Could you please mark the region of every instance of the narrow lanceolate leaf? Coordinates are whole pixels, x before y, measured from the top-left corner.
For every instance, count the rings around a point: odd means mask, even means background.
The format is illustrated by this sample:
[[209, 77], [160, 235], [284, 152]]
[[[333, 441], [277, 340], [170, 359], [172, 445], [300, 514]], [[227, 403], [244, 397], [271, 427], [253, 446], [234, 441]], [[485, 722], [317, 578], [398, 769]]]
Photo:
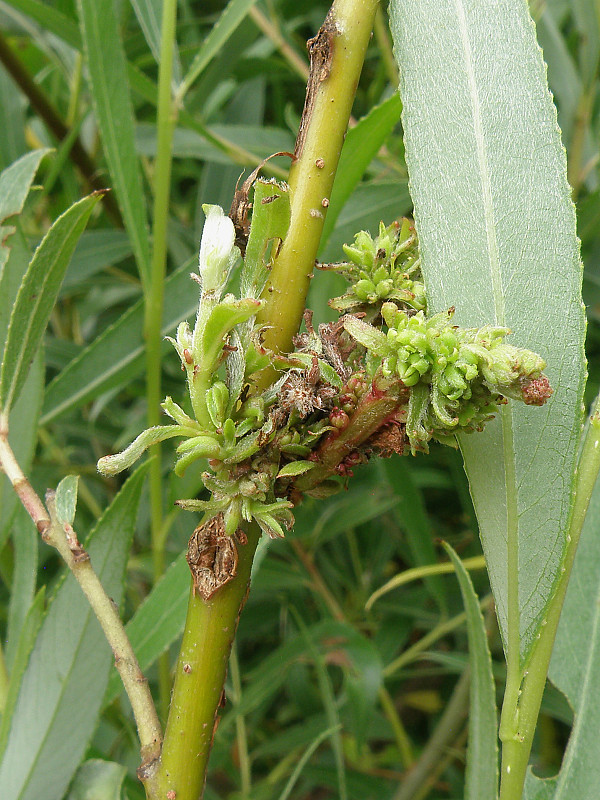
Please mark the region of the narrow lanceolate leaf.
[[[582, 532], [561, 616], [549, 671], [549, 678], [566, 696], [575, 713], [575, 721], [560, 772], [555, 782], [553, 800], [596, 800], [600, 783], [600, 742], [597, 732], [600, 725], [600, 538], [598, 534], [600, 523], [600, 481], [597, 480]], [[529, 775], [525, 797], [530, 800], [545, 796], [540, 793], [547, 783]]]
[[12, 540], [14, 556], [13, 576], [9, 611], [5, 658], [7, 667], [10, 673], [20, 637], [23, 630], [25, 620], [33, 602], [35, 596], [38, 562], [38, 545], [39, 535], [33, 523], [23, 507], [19, 505], [12, 521]]
[[20, 629], [15, 651], [10, 663], [10, 680], [4, 702], [0, 727], [0, 764], [8, 739], [13, 712], [19, 694], [21, 679], [26, 667], [44, 616], [45, 587], [41, 587], [30, 606]]
[[[22, 680], [12, 716], [8, 739], [0, 766], [0, 784], [3, 796], [12, 800], [60, 800], [83, 756], [97, 723], [113, 657], [99, 625], [73, 576], [69, 574], [58, 590], [42, 625]], [[109, 596], [118, 604], [122, 596], [124, 573], [136, 520], [145, 469], [141, 468], [128, 481], [98, 523], [87, 544], [92, 564]]]
[[[144, 370], [143, 301], [140, 300], [81, 352], [48, 386], [44, 401], [41, 422], [45, 424], [72, 409], [80, 406], [112, 388], [128, 383]], [[198, 306], [197, 291], [190, 292], [191, 281], [189, 274], [194, 259], [189, 261], [167, 278], [165, 285], [165, 301], [163, 335], [171, 333], [178, 323], [195, 312]], [[172, 352], [171, 346], [164, 342], [164, 353]]]
[[469, 643], [470, 685], [469, 737], [468, 742], [465, 788], [465, 800], [491, 800], [497, 796], [498, 779], [497, 722], [494, 682], [492, 672], [491, 656], [489, 651], [485, 627], [478, 600], [469, 575], [457, 554], [448, 544], [444, 546], [455, 568], [460, 587], [467, 618], [467, 626]]
[[0, 376], [0, 407], [7, 412], [18, 396], [27, 376], [32, 361], [39, 347], [51, 312], [74, 248], [87, 223], [89, 216], [102, 194], [97, 192], [75, 204], [56, 220], [36, 250], [21, 284], [11, 316]]
[[547, 372], [555, 394], [544, 408], [533, 408], [510, 402], [485, 432], [460, 439], [479, 523], [505, 645], [524, 662], [530, 653], [559, 572], [564, 549], [576, 448], [579, 438], [585, 365], [583, 346], [585, 322], [580, 293], [582, 274], [564, 156], [541, 57], [525, 2], [515, 0], [482, 3], [478, 0], [423, 0], [417, 4], [403, 0], [394, 0], [392, 26], [401, 74], [406, 153], [430, 309], [434, 313], [455, 305], [457, 324], [471, 326], [491, 323], [513, 329], [512, 343], [539, 352], [548, 362]]
[[50, 151], [46, 149], [39, 149], [24, 155], [0, 174], [0, 279], [10, 251], [10, 245], [5, 243], [5, 238], [15, 231], [13, 227], [2, 225], [8, 218], [21, 212], [41, 159]]
[[134, 118], [129, 89], [127, 66], [119, 31], [113, 0], [78, 0], [82, 37], [85, 49], [93, 101], [112, 182], [127, 231], [131, 239], [134, 253], [142, 281], [147, 285], [149, 278], [149, 251], [146, 209], [141, 180], [140, 169], [134, 145]]

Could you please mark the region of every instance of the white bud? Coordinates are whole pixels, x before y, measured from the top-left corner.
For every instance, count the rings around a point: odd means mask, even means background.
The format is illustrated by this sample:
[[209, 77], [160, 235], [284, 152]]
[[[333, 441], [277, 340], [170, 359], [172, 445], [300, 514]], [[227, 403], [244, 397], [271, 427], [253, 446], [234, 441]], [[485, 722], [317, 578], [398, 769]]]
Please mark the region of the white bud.
[[203, 209], [206, 216], [201, 242], [199, 257], [199, 272], [201, 279], [203, 293], [213, 293], [220, 294], [227, 282], [229, 274], [239, 255], [239, 250], [235, 245], [235, 230], [232, 220], [224, 214], [223, 209], [217, 205], [204, 204]]

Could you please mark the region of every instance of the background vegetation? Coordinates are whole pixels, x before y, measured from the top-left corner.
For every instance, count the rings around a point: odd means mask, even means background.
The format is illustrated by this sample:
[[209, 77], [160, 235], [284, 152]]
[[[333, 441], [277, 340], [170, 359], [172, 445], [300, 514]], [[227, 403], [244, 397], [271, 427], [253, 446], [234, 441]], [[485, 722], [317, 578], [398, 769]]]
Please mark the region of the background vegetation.
[[[368, 596], [394, 574], [448, 558], [435, 542], [445, 538], [465, 560], [482, 552], [459, 453], [435, 446], [429, 456], [374, 462], [358, 470], [348, 492], [298, 508], [296, 530], [285, 541], [262, 542], [229, 670], [227, 699], [212, 755], [207, 798], [279, 798], [293, 778], [293, 798], [462, 798], [468, 693], [464, 678], [467, 648], [462, 600], [455, 575], [418, 577], [364, 610]], [[116, 2], [115, 40], [106, 2], [13, 0], [0, 2], [0, 170], [31, 148], [49, 147], [13, 239], [13, 257], [25, 261], [53, 220], [96, 185], [115, 189], [97, 208], [71, 262], [44, 344], [45, 373], [35, 371], [11, 427], [16, 448], [40, 495], [68, 474], [80, 474], [76, 530], [89, 531], [120, 486], [96, 475], [96, 459], [125, 445], [147, 425], [141, 274], [151, 262], [157, 140], [156, 95], [160, 2]], [[203, 202], [229, 206], [238, 176], [275, 151], [292, 150], [303, 102], [308, 65], [303, 42], [319, 28], [329, 4], [320, 2], [233, 2], [223, 18], [223, 2], [178, 3], [175, 75], [186, 74], [204, 41], [207, 55], [185, 97], [175, 128], [168, 214], [168, 271], [163, 333], [194, 312], [197, 300], [187, 276], [197, 256]], [[585, 271], [584, 292], [588, 313], [589, 401], [597, 390], [600, 306], [600, 214], [597, 100], [600, 31], [597, 4], [590, 0], [573, 3], [550, 0], [532, 5], [569, 161], [569, 178], [577, 201]], [[354, 109], [356, 127], [348, 136], [337, 196], [333, 197], [320, 259], [335, 260], [356, 231], [411, 212], [391, 44], [383, 9], [368, 53]], [[87, 744], [86, 756], [127, 764], [125, 791], [131, 799], [144, 797], [134, 772], [140, 762], [135, 731], [114, 669], [104, 694], [111, 657], [97, 674], [81, 673], [82, 685], [58, 701], [39, 754], [60, 773], [58, 798], [73, 776], [55, 752]], [[173, 662], [184, 619], [190, 576], [181, 555], [194, 525], [192, 516], [172, 509], [175, 498], [194, 496], [198, 473], [179, 479], [170, 474], [173, 453], [165, 446], [162, 457], [165, 490], [164, 577], [132, 627], [132, 638], [142, 645], [142, 666], [165, 700], [165, 668], [156, 661], [164, 650]], [[17, 642], [33, 599], [42, 585], [50, 597], [62, 582], [59, 556], [36, 540], [4, 483], [0, 497], [0, 620], [7, 671], [19, 664]], [[123, 601], [124, 618], [132, 618], [163, 568], [151, 546], [149, 501], [143, 492]], [[540, 774], [554, 774], [559, 765], [573, 715], [564, 697], [548, 685], [533, 752]], [[503, 686], [504, 660], [484, 570], [471, 573], [486, 616], [499, 693]], [[317, 275], [308, 300], [317, 320], [333, 319], [326, 300], [341, 288], [330, 273]], [[184, 388], [177, 357], [165, 345], [162, 366], [163, 392], [180, 401]], [[70, 723], [68, 707], [78, 701], [103, 708], [97, 729], [85, 735]], [[86, 15], [104, 28], [104, 49], [82, 48]], [[76, 653], [82, 642], [63, 630], [54, 641], [54, 650]], [[0, 322], [2, 339], [15, 287], [2, 287]], [[125, 75], [119, 104], [109, 104], [107, 87]], [[276, 158], [264, 170], [283, 177], [288, 163]], [[36, 796], [31, 782], [18, 797]]]

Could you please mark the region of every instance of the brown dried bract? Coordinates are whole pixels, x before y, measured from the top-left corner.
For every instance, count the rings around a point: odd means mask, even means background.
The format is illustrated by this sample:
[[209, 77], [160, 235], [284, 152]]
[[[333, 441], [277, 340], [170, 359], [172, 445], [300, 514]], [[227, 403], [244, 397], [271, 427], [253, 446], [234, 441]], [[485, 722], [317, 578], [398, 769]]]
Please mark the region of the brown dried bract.
[[394, 454], [402, 455], [408, 440], [405, 431], [405, 424], [392, 421], [379, 429], [367, 440], [366, 445], [370, 448], [376, 450], [381, 457], [387, 458]]
[[333, 9], [331, 9], [316, 36], [308, 40], [307, 44], [310, 60], [310, 71], [308, 80], [304, 107], [295, 144], [294, 155], [295, 160], [300, 159], [313, 110], [318, 89], [323, 81], [329, 77], [334, 47], [334, 37], [338, 31], [333, 15]]
[[[195, 529], [188, 543], [187, 561], [191, 571], [194, 585], [194, 593], [201, 596], [205, 600], [210, 600], [217, 590], [235, 577], [237, 570], [238, 556], [236, 544], [231, 536], [227, 535], [225, 531], [223, 514], [219, 514]], [[248, 541], [242, 531], [240, 541]]]

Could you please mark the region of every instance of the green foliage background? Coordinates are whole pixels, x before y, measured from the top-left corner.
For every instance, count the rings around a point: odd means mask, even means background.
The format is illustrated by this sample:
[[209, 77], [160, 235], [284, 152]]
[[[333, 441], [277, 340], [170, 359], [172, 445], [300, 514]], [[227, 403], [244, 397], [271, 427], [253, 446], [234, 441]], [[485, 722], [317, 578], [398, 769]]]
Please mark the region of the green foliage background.
[[[206, 797], [269, 799], [287, 795], [296, 798], [463, 798], [467, 697], [462, 699], [451, 725], [443, 712], [468, 661], [461, 589], [452, 574], [411, 582], [364, 610], [369, 595], [397, 572], [448, 559], [436, 541], [446, 539], [464, 560], [482, 552], [459, 453], [434, 447], [430, 456], [374, 462], [359, 470], [348, 491], [323, 502], [308, 501], [298, 509], [296, 529], [285, 541], [263, 541], [255, 564], [252, 591], [242, 617], [227, 686], [228, 701], [215, 742]], [[43, 162], [11, 242], [12, 274], [17, 273], [53, 221], [89, 191], [91, 178], [113, 188], [112, 201], [99, 204], [71, 260], [44, 344], [46, 393], [41, 404], [40, 370], [32, 372], [12, 427], [39, 493], [73, 472], [81, 475], [76, 530], [89, 531], [121, 487], [96, 475], [96, 459], [129, 443], [145, 426], [142, 286], [138, 275], [147, 273], [151, 244], [148, 225], [156, 142], [156, 83], [160, 1], [120, 2], [4, 0], [0, 4], [0, 60], [7, 47], [68, 132], [58, 143], [28, 84], [20, 85], [0, 66], [0, 170], [32, 148], [56, 148]], [[307, 66], [304, 41], [318, 29], [328, 9], [323, 2], [232, 2], [222, 18], [224, 3], [181, 1], [178, 8], [176, 75], [184, 74], [200, 53], [203, 70], [189, 89], [176, 129], [168, 226], [168, 266], [164, 333], [196, 309], [188, 275], [197, 257], [203, 202], [229, 206], [238, 176], [275, 151], [292, 149], [302, 107]], [[592, 0], [573, 2], [532, 3], [569, 160], [569, 177], [577, 199], [588, 319], [589, 401], [597, 390], [600, 306], [600, 214], [597, 101], [600, 25]], [[381, 12], [353, 109], [358, 124], [348, 135], [320, 258], [333, 261], [356, 231], [411, 212], [390, 38]], [[153, 594], [148, 501], [142, 495], [122, 608], [145, 671], [156, 682], [156, 659], [165, 649], [173, 660], [183, 623], [190, 575], [181, 555], [195, 523], [191, 515], [172, 510], [175, 498], [192, 496], [200, 488], [197, 471], [178, 479], [171, 475], [172, 452], [163, 448], [169, 569]], [[51, 597], [60, 586], [62, 571], [55, 553], [39, 543], [2, 483], [0, 499], [0, 623], [8, 671], [19, 665], [18, 639], [28, 620], [34, 629], [43, 598], [28, 611], [42, 585]], [[86, 756], [126, 764], [125, 790], [131, 799], [144, 796], [134, 776], [138, 761], [135, 731], [114, 671], [103, 699], [90, 674], [86, 690], [104, 710], [94, 733], [78, 729], [68, 715], [50, 730], [57, 744], [89, 739]], [[563, 695], [548, 687], [533, 756], [542, 774], [556, 773], [573, 715]], [[482, 603], [500, 692], [505, 667], [484, 571], [471, 573]], [[434, 768], [422, 774], [411, 796], [398, 788], [406, 772], [431, 745], [435, 731], [447, 734]], [[319, 321], [334, 318], [325, 301], [341, 288], [336, 275], [317, 273], [308, 302]], [[163, 392], [180, 402], [185, 393], [177, 357], [164, 345]], [[80, 19], [102, 26], [104, 48], [83, 50]], [[0, 331], [3, 336], [17, 287], [0, 282]], [[76, 140], [89, 156], [88, 170], [75, 166]], [[64, 650], [70, 631], [66, 625], [58, 630], [55, 649]], [[265, 169], [283, 177], [287, 161], [276, 158]], [[31, 434], [39, 413], [40, 428], [34, 456]], [[100, 138], [99, 119], [109, 126], [112, 135]]]

